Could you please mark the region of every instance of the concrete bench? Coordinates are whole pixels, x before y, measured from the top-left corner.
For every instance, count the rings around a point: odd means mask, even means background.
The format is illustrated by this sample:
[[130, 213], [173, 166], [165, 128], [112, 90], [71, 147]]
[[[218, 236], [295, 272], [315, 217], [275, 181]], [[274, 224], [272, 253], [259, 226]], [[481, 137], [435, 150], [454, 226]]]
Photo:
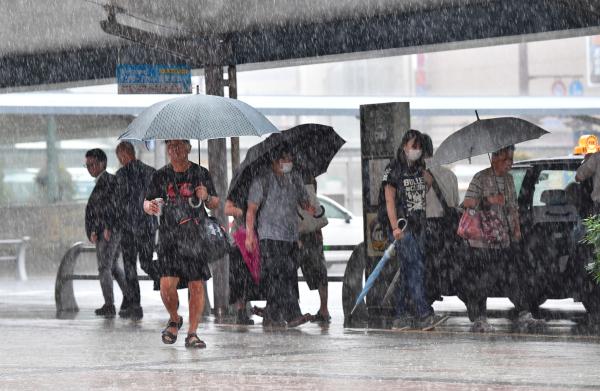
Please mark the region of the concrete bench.
[[0, 255], [0, 262], [16, 262], [17, 276], [21, 281], [27, 281], [26, 264], [26, 250], [30, 237], [26, 236], [20, 239], [6, 239], [0, 240], [0, 247], [3, 252], [5, 247], [9, 247], [9, 249], [13, 251], [7, 255]]

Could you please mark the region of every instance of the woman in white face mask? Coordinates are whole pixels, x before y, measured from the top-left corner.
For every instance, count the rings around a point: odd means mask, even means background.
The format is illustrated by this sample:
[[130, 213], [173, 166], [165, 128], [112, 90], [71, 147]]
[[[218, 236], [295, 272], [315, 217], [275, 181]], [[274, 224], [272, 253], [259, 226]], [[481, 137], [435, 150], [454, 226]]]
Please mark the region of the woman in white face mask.
[[[389, 240], [395, 240], [396, 250], [402, 270], [400, 275], [402, 279], [396, 286], [396, 310], [393, 328], [401, 329], [412, 328], [431, 328], [438, 320], [426, 296], [424, 284], [424, 249], [426, 216], [425, 211], [426, 193], [429, 181], [425, 178], [425, 167], [422, 156], [422, 135], [419, 131], [411, 129], [405, 133], [395, 159], [389, 164], [384, 173], [382, 184], [384, 188], [386, 210], [390, 225]], [[397, 220], [402, 217], [407, 220], [408, 224], [405, 230], [398, 226]], [[414, 303], [414, 311], [410, 310], [406, 304], [410, 302]]]

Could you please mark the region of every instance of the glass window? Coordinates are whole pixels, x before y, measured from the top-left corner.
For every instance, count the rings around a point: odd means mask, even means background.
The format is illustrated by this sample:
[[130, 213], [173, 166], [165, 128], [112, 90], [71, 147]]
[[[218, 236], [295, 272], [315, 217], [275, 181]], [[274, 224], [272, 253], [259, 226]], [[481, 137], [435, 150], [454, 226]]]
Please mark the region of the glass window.
[[325, 215], [329, 220], [329, 218], [346, 219], [347, 216], [346, 216], [345, 212], [340, 209], [329, 202], [325, 200], [320, 198], [319, 201], [321, 205], [325, 208]]
[[542, 170], [535, 185], [533, 200], [533, 206], [541, 206], [546, 204], [541, 200], [543, 192], [547, 190], [565, 190], [569, 184], [575, 182], [575, 170]]
[[523, 181], [527, 171], [527, 168], [515, 168], [510, 171], [510, 172], [513, 177], [513, 179], [515, 187], [516, 195], [519, 196]]

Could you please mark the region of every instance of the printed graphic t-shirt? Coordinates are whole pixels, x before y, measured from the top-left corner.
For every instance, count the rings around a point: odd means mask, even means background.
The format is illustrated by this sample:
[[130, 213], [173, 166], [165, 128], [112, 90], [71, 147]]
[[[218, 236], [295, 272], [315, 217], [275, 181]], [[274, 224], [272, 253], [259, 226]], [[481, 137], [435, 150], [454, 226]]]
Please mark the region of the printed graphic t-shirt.
[[396, 211], [398, 218], [405, 217], [409, 223], [409, 229], [414, 232], [419, 232], [424, 226], [425, 222], [426, 190], [426, 183], [420, 167], [411, 168], [404, 164], [394, 161], [389, 164], [385, 169], [382, 181], [383, 185], [390, 185], [396, 189]]
[[[207, 213], [204, 207], [192, 208], [189, 203], [190, 198], [194, 206], [200, 202], [196, 196], [194, 189], [201, 185], [206, 186], [209, 196], [217, 196], [213, 182], [209, 172], [207, 169], [192, 162], [190, 167], [184, 172], [175, 172], [170, 164], [165, 166], [154, 173], [146, 195], [146, 200], [152, 200], [156, 198], [163, 198], [165, 205], [163, 208], [163, 213], [168, 208], [172, 207], [179, 210], [180, 216], [191, 217], [206, 217]], [[161, 226], [167, 223], [168, 213], [161, 214]], [[174, 187], [177, 186], [179, 196], [178, 198]]]

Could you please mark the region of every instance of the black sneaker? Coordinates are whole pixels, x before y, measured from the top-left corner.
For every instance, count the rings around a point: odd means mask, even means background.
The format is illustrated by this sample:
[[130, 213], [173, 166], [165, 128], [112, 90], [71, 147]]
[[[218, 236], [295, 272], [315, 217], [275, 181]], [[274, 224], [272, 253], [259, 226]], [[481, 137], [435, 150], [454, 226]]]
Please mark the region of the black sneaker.
[[415, 327], [415, 320], [413, 317], [409, 316], [401, 316], [394, 319], [392, 325], [392, 330], [399, 330], [399, 331], [411, 329]]
[[116, 310], [114, 305], [110, 305], [106, 304], [101, 307], [95, 310], [95, 314], [98, 316], [102, 316], [107, 318], [111, 318], [116, 316]]
[[139, 307], [133, 307], [128, 309], [128, 317], [133, 320], [135, 321], [137, 320], [141, 320], [143, 317], [143, 312], [142, 307], [138, 306]]

